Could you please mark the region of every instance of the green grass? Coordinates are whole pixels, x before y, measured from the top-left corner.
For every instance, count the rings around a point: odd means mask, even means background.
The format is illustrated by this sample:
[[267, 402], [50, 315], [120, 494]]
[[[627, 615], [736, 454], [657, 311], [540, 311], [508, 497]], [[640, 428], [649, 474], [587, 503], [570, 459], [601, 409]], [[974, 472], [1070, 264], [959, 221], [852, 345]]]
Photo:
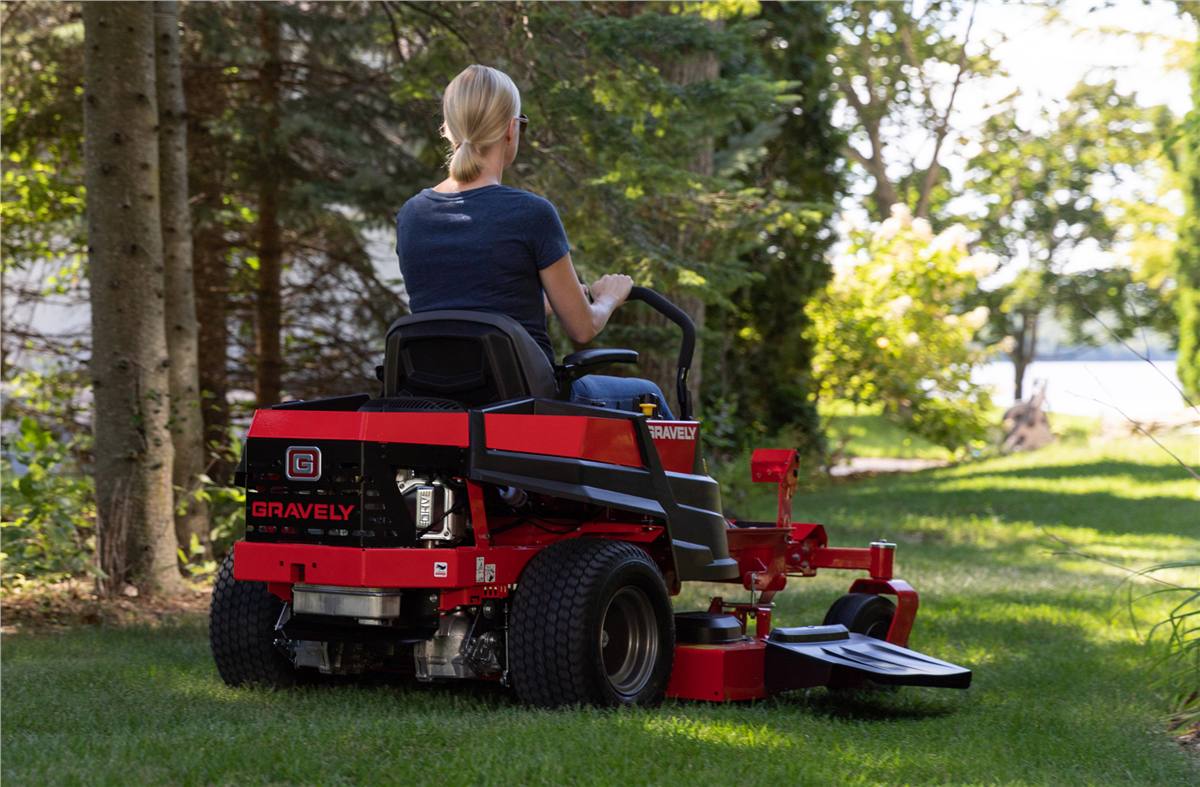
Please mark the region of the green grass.
[[[399, 685], [343, 686], [279, 692], [228, 689], [220, 683], [210, 662], [202, 620], [164, 629], [82, 629], [59, 635], [9, 636], [3, 650], [3, 779], [9, 784], [92, 783], [489, 783], [858, 784], [862, 783], [1197, 784], [1200, 767], [1163, 733], [1164, 698], [1149, 687], [1148, 655], [1123, 608], [1119, 569], [1062, 553], [1050, 533], [1079, 549], [1131, 567], [1200, 553], [1198, 486], [1149, 443], [1126, 441], [1091, 446], [1072, 445], [903, 477], [884, 477], [809, 493], [796, 501], [797, 520], [828, 522], [835, 543], [858, 545], [881, 536], [898, 541], [898, 571], [923, 593], [912, 646], [975, 668], [975, 684], [966, 692], [913, 689], [839, 702], [820, 689], [746, 705], [668, 704], [651, 710], [542, 712], [523, 709], [502, 693]], [[844, 572], [826, 572], [813, 580], [797, 580], [779, 598], [777, 618], [783, 624], [815, 623], [852, 577]], [[700, 606], [706, 587], [688, 589], [683, 606]], [[769, 489], [751, 504], [761, 516], [770, 510]], [[1143, 624], [1165, 611], [1152, 605], [1139, 612]], [[1196, 453], [1194, 441], [1173, 443], [1177, 453]]]
[[911, 434], [885, 417], [880, 407], [854, 404], [843, 400], [821, 404], [821, 412], [831, 450], [841, 448], [846, 457], [875, 457], [912, 458], [946, 460], [953, 458], [953, 453], [918, 436]]
[[[831, 450], [842, 446], [846, 457], [879, 457], [951, 460], [955, 457], [952, 452], [904, 429], [884, 416], [880, 406], [858, 405], [845, 401], [833, 401], [820, 405]], [[1072, 441], [1088, 439], [1099, 431], [1100, 419], [1051, 412], [1048, 416], [1054, 433]], [[1003, 410], [997, 409], [990, 420], [997, 424], [1001, 423]]]

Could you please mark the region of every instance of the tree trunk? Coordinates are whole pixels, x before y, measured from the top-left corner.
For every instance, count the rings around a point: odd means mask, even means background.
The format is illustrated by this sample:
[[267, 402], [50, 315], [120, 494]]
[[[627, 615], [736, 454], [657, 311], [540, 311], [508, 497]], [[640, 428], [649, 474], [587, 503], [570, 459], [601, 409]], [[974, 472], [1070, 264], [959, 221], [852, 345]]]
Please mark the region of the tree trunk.
[[194, 541], [208, 553], [209, 529], [207, 504], [194, 498], [206, 465], [198, 376], [198, 333], [192, 264], [192, 247], [187, 170], [186, 108], [182, 82], [178, 2], [155, 2], [156, 61], [156, 83], [159, 123], [160, 188], [165, 290], [167, 348], [170, 359], [170, 426], [174, 451], [173, 478], [176, 495], [175, 535], [186, 554]]
[[229, 337], [227, 323], [230, 277], [225, 238], [221, 217], [223, 192], [226, 181], [226, 153], [214, 138], [209, 124], [226, 109], [227, 98], [220, 84], [211, 79], [211, 70], [187, 70], [184, 81], [185, 99], [188, 110], [189, 185], [194, 197], [192, 232], [193, 278], [198, 328], [198, 374], [207, 474], [218, 483], [227, 483], [230, 472], [225, 450], [229, 443], [230, 414], [227, 379]]
[[1036, 358], [1037, 339], [1039, 314], [1035, 312], [1024, 311], [1020, 312], [1021, 326], [1015, 337], [1016, 345], [1011, 355], [1014, 365], [1014, 402], [1024, 401], [1024, 382], [1027, 370]]
[[[220, 227], [206, 223], [195, 228], [193, 245], [194, 277], [197, 313], [202, 316], [198, 325], [198, 377], [201, 394], [201, 408], [205, 449], [214, 455], [208, 458], [208, 475], [219, 483], [226, 483], [229, 471], [222, 451], [229, 442], [230, 412], [227, 379], [228, 350], [227, 303], [230, 287], [228, 266]], [[219, 205], [220, 193], [215, 185], [213, 196]]]
[[160, 218], [153, 4], [132, 2], [106, 3], [83, 3], [85, 35], [85, 151], [92, 342], [91, 372], [94, 389], [95, 480], [100, 566], [106, 577], [101, 588], [111, 591], [127, 580], [149, 595], [179, 589], [171, 479], [173, 452], [169, 429], [169, 361], [165, 331], [163, 260]]
[[281, 171], [278, 147], [280, 84], [282, 69], [280, 59], [280, 30], [277, 10], [265, 3], [260, 10], [260, 39], [265, 59], [259, 77], [261, 107], [264, 114], [260, 147], [263, 157], [259, 194], [258, 238], [259, 264], [255, 309], [256, 325], [256, 398], [258, 407], [265, 407], [280, 402], [282, 373], [281, 326], [282, 248], [278, 213]]

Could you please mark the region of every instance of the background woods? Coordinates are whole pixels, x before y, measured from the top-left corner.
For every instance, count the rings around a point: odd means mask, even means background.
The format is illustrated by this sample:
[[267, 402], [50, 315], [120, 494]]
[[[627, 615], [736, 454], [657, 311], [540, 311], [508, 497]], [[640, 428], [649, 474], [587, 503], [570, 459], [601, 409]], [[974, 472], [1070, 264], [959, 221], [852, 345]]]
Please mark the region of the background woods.
[[[682, 302], [700, 321], [699, 404], [710, 452], [718, 461], [781, 433], [820, 464], [828, 457], [819, 408], [835, 399], [870, 403], [903, 428], [960, 453], [986, 444], [990, 404], [970, 376], [989, 348], [1013, 357], [1018, 392], [1037, 350], [1039, 325], [1061, 324], [1082, 344], [1124, 337], [1148, 325], [1171, 340], [1184, 322], [1180, 378], [1195, 391], [1196, 276], [1193, 215], [1179, 233], [1168, 191], [1195, 199], [1195, 122], [1145, 104], [1115, 82], [1091, 79], [1032, 117], [1001, 91], [967, 123], [967, 100], [1005, 73], [970, 3], [763, 3], [729, 0], [717, 3], [10, 3], [3, 8], [3, 337], [6, 578], [94, 573], [106, 589], [165, 590], [186, 570], [207, 570], [237, 529], [239, 493], [228, 486], [241, 428], [251, 409], [288, 399], [373, 390], [383, 331], [407, 304], [394, 256], [393, 214], [410, 194], [438, 180], [446, 150], [438, 134], [441, 89], [468, 62], [487, 62], [513, 74], [532, 122], [510, 183], [546, 195], [559, 207], [583, 275], [622, 271]], [[642, 350], [642, 369], [671, 389], [675, 331], [635, 307], [621, 311], [603, 342]], [[1121, 264], [1081, 268], [1069, 263], [1081, 247], [1122, 254]]]

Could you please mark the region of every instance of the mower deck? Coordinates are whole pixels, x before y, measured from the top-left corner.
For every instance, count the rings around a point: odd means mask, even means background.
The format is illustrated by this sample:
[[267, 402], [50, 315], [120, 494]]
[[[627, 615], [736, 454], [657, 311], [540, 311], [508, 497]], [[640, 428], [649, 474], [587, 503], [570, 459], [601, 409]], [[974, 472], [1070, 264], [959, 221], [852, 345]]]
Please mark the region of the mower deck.
[[[907, 685], [946, 688], [969, 688], [972, 676], [970, 670], [873, 637], [849, 631], [841, 624], [772, 629], [767, 636], [745, 636], [739, 626], [731, 628], [727, 623], [738, 621], [734, 616], [709, 613], [686, 613], [676, 616], [681, 644], [676, 645], [673, 672], [666, 696], [680, 699], [723, 702], [758, 699], [785, 691], [818, 687], [853, 688], [871, 685]], [[696, 636], [695, 619], [705, 617], [712, 627], [700, 636]]]

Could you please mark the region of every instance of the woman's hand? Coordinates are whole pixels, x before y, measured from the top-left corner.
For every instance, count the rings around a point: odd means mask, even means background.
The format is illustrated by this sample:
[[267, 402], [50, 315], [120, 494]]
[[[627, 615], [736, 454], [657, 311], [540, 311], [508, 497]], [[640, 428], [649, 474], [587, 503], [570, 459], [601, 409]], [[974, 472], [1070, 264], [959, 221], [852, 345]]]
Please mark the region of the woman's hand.
[[627, 299], [633, 285], [632, 279], [626, 275], [610, 274], [602, 277], [590, 287], [592, 302], [588, 301], [588, 289], [580, 283], [569, 254], [539, 272], [541, 282], [548, 301], [572, 341], [581, 344], [589, 342], [602, 330], [614, 310]]
[[594, 303], [602, 302], [614, 309], [626, 301], [633, 286], [633, 280], [629, 276], [621, 274], [608, 274], [603, 276], [591, 285], [590, 292]]

